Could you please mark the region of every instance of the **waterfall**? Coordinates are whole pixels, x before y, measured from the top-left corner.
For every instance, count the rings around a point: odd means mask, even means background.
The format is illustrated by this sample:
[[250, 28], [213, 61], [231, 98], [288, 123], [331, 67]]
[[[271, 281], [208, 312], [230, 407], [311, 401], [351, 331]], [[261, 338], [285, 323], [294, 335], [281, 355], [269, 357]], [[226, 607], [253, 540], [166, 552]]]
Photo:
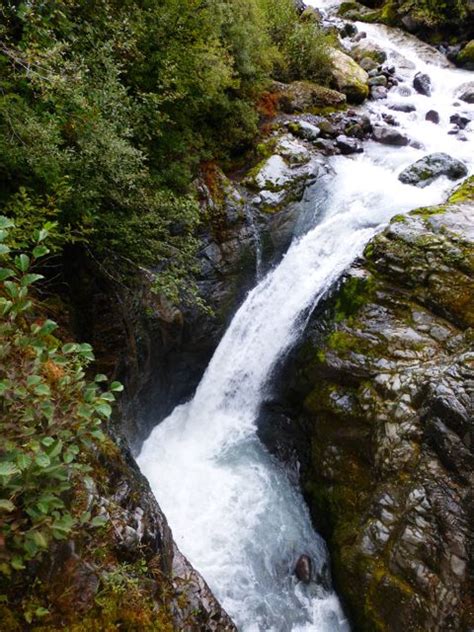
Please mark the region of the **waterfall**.
[[[397, 181], [400, 171], [427, 153], [443, 151], [467, 162], [472, 172], [473, 160], [469, 145], [448, 134], [456, 88], [470, 79], [469, 72], [447, 67], [430, 48], [399, 32], [375, 25], [358, 25], [386, 51], [399, 70], [403, 85], [410, 86], [416, 71], [429, 72], [434, 87], [431, 98], [412, 93], [408, 99], [418, 108], [412, 114], [397, 114], [401, 130], [424, 147], [393, 148], [368, 141], [363, 155], [331, 158], [333, 174], [322, 179], [317, 186], [324, 192], [324, 205], [316, 215], [314, 227], [294, 241], [279, 265], [268, 273], [248, 295], [229, 326], [191, 401], [176, 408], [171, 415], [156, 427], [144, 445], [138, 461], [168, 519], [178, 546], [203, 576], [242, 632], [343, 632], [350, 628], [334, 591], [315, 582], [305, 586], [293, 576], [294, 565], [301, 554], [311, 555], [317, 574], [328, 561], [324, 541], [314, 531], [301, 493], [290, 483], [283, 467], [268, 453], [256, 435], [256, 418], [276, 362], [290, 349], [300, 335], [308, 313], [364, 249], [366, 242], [396, 214], [441, 202], [453, 184], [442, 178], [423, 190]], [[374, 120], [381, 117], [391, 103], [405, 99], [395, 87], [385, 101], [369, 102], [363, 107]], [[435, 108], [442, 119], [438, 126], [425, 121], [425, 111]], [[338, 4], [331, 0], [311, 3], [317, 6]], [[473, 124], [465, 132], [472, 141]]]

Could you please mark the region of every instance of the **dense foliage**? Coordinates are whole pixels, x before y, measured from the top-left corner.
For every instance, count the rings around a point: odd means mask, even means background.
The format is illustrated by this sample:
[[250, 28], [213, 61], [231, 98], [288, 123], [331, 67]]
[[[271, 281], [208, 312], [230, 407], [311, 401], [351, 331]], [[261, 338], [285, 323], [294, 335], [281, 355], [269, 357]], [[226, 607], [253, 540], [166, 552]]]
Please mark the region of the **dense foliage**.
[[101, 428], [103, 420], [108, 419], [112, 411], [111, 404], [122, 387], [118, 382], [112, 383], [109, 391], [102, 390], [100, 383], [107, 379], [99, 374], [91, 384], [85, 380], [85, 368], [94, 358], [89, 344], [62, 343], [53, 335], [57, 327], [55, 322], [38, 316], [30, 289], [42, 276], [34, 272], [37, 262], [50, 251], [45, 245], [49, 226], [34, 233], [33, 238], [36, 243], [31, 255], [11, 253], [9, 235], [13, 227], [10, 220], [0, 216], [0, 434], [2, 438], [0, 449], [0, 575], [25, 568], [25, 563], [37, 557], [46, 550], [52, 541], [66, 538], [77, 523], [101, 524], [101, 517], [91, 518], [91, 511], [86, 511], [78, 518], [73, 517], [66, 499], [75, 479], [88, 471], [84, 453], [104, 438]]
[[293, 0], [66, 0], [15, 2], [6, 0], [0, 8], [0, 177], [4, 184], [0, 196], [4, 213], [16, 219], [18, 244], [25, 246], [32, 228], [40, 228], [44, 221], [57, 221], [56, 247], [73, 241], [85, 243], [108, 265], [142, 264], [155, 266], [162, 288], [177, 297], [189, 271], [196, 248], [195, 233], [200, 220], [198, 207], [189, 189], [200, 161], [212, 159], [230, 160], [250, 144], [257, 130], [256, 98], [271, 75], [286, 80], [304, 77], [323, 80], [326, 74], [325, 38], [314, 24], [299, 19]]
[[457, 28], [462, 27], [462, 30], [469, 30], [469, 24], [464, 22], [469, 20], [472, 15], [472, 3], [468, 0], [361, 0], [362, 3], [372, 8], [382, 7], [383, 11], [382, 16], [386, 18], [396, 18], [400, 16], [409, 15], [427, 28], [434, 29]]

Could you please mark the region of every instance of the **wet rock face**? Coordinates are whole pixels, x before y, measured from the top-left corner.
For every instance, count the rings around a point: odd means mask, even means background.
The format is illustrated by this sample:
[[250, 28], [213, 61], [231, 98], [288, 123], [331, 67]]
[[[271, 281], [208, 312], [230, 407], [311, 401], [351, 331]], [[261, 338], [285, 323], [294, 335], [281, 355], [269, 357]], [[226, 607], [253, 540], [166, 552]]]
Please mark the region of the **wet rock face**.
[[469, 573], [472, 497], [471, 479], [474, 462], [471, 437], [473, 429], [472, 386], [473, 373], [472, 330], [474, 323], [474, 230], [474, 198], [471, 181], [446, 206], [398, 218], [366, 248], [365, 258], [351, 271], [323, 313], [314, 319], [282, 381], [287, 391], [287, 411], [293, 406], [294, 427], [302, 470], [302, 481], [317, 526], [328, 539], [336, 584], [352, 613], [355, 629], [385, 631], [411, 630], [426, 631], [468, 630], [473, 618]]

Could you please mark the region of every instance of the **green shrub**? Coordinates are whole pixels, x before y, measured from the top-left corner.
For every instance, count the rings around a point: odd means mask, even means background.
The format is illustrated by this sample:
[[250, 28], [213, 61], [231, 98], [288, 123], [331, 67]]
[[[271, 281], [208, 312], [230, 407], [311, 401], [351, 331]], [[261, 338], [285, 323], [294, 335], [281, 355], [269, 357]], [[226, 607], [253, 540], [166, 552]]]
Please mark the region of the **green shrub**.
[[84, 449], [88, 450], [103, 439], [102, 424], [111, 415], [115, 392], [123, 389], [118, 382], [111, 383], [109, 391], [102, 391], [101, 384], [107, 378], [99, 374], [92, 383], [85, 381], [85, 369], [94, 358], [90, 345], [69, 342], [63, 345], [54, 334], [58, 326], [51, 320], [38, 317], [30, 287], [43, 277], [34, 271], [38, 261], [50, 252], [44, 242], [53, 226], [49, 225], [35, 232], [35, 245], [30, 255], [16, 254], [9, 249], [9, 233], [15, 228], [10, 220], [0, 217], [0, 408], [0, 428], [2, 439], [0, 450], [0, 539], [3, 545], [0, 550], [0, 572], [9, 575], [12, 569], [19, 570], [46, 550], [52, 541], [66, 538], [78, 522], [100, 525], [101, 517], [93, 518], [88, 511], [77, 519], [73, 518], [65, 496], [72, 487], [76, 477], [83, 476], [88, 470], [83, 457]]

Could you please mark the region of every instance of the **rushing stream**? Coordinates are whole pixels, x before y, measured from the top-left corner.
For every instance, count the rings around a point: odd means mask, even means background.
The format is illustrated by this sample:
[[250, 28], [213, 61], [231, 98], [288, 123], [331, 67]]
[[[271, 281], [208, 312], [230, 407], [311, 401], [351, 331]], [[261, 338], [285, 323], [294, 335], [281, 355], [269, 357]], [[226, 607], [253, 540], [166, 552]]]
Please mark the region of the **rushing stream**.
[[[416, 105], [416, 111], [408, 114], [396, 112], [400, 130], [423, 145], [423, 149], [390, 147], [367, 141], [364, 154], [330, 159], [334, 174], [320, 184], [319, 195], [325, 197], [324, 206], [315, 219], [315, 225], [302, 237], [295, 239], [281, 263], [252, 290], [236, 314], [215, 353], [192, 400], [178, 408], [153, 430], [139, 457], [139, 463], [171, 525], [177, 545], [201, 573], [242, 632], [346, 631], [350, 629], [336, 595], [315, 582], [307, 586], [297, 581], [292, 572], [301, 553], [311, 555], [317, 573], [328, 558], [324, 543], [314, 531], [301, 493], [289, 482], [284, 469], [265, 449], [257, 437], [255, 424], [268, 382], [278, 359], [294, 344], [303, 329], [309, 312], [362, 251], [366, 243], [393, 215], [442, 201], [453, 184], [443, 177], [425, 189], [402, 184], [396, 179], [401, 170], [423, 156], [440, 150], [464, 161], [472, 172], [474, 124], [465, 131], [469, 143], [448, 134], [456, 89], [471, 78], [470, 72], [453, 69], [441, 56], [424, 44], [393, 29], [375, 25], [357, 25], [385, 50], [403, 82], [389, 92], [388, 100], [367, 102], [363, 108], [376, 122], [391, 103], [405, 101]], [[413, 93], [403, 97], [400, 88], [411, 86], [414, 74], [420, 70], [429, 74], [434, 88], [430, 98]], [[424, 121], [427, 110], [434, 109], [440, 114], [440, 125]], [[338, 3], [330, 0], [311, 3], [326, 10]], [[474, 108], [463, 103], [463, 112]]]

